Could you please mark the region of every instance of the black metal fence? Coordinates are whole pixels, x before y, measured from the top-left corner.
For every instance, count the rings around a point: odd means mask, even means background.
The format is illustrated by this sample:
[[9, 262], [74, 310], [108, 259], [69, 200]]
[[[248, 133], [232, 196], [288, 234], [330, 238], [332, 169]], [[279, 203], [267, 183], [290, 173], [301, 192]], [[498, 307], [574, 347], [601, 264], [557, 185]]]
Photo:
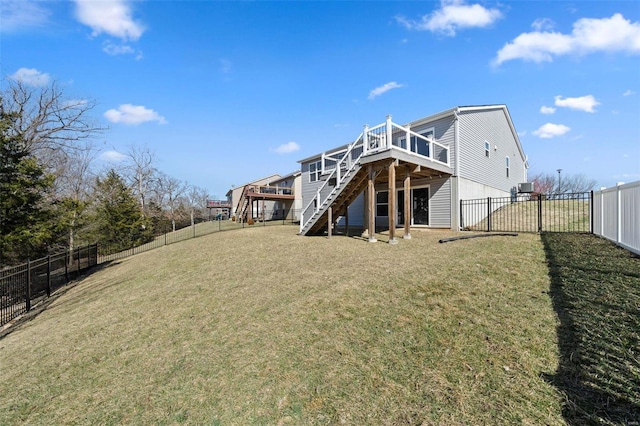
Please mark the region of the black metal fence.
[[518, 232], [568, 232], [587, 233], [592, 232], [593, 204], [593, 192], [553, 194], [548, 195], [540, 194], [520, 194], [509, 197], [460, 200], [460, 221], [462, 229], [475, 231]]
[[55, 254], [0, 271], [0, 327], [20, 315], [30, 310], [34, 303], [47, 296], [77, 277], [84, 271], [94, 266], [178, 242], [218, 232], [247, 228], [256, 228], [270, 226], [299, 224], [299, 210], [290, 209], [272, 213], [272, 220], [261, 220], [257, 218], [251, 223], [231, 220], [214, 220], [186, 226], [175, 231], [165, 232], [146, 244], [125, 249], [116, 249], [100, 243], [75, 249], [71, 252], [63, 252]]
[[23, 264], [0, 271], [0, 327], [20, 315], [30, 310], [33, 303], [60, 288], [86, 270], [97, 265], [98, 253], [96, 244], [83, 247], [79, 247], [73, 250], [50, 255], [46, 257], [34, 260], [30, 260]]
[[229, 219], [223, 220], [215, 220], [199, 223], [193, 226], [189, 225], [175, 231], [166, 232], [156, 237], [148, 243], [122, 250], [114, 250], [104, 244], [99, 244], [99, 255], [98, 264], [123, 258], [178, 242], [218, 232], [249, 228], [255, 228], [269, 226], [286, 225], [299, 224], [299, 210], [288, 210], [282, 212], [279, 216], [271, 215], [272, 219], [262, 220], [257, 217], [250, 222], [246, 221], [241, 222]]

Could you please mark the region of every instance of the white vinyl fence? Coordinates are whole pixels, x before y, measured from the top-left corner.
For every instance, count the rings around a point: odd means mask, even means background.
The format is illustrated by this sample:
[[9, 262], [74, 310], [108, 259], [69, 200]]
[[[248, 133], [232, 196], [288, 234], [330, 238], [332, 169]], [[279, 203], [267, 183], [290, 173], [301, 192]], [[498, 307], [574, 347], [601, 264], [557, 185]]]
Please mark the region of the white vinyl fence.
[[609, 188], [594, 192], [593, 199], [593, 233], [613, 241], [620, 246], [635, 253], [640, 255], [640, 181], [619, 185], [613, 188]]

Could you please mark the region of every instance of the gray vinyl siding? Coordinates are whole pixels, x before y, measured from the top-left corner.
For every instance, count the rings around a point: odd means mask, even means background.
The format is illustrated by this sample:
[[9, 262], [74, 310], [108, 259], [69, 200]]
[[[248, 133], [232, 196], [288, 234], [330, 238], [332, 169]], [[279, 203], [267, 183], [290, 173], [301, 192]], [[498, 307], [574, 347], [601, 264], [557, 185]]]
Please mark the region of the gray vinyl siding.
[[[360, 227], [364, 226], [364, 190], [352, 203], [348, 208], [349, 216], [349, 226]], [[345, 226], [346, 224], [345, 218], [342, 216], [338, 219], [337, 226]]]
[[421, 187], [428, 185], [430, 190], [429, 194], [430, 198], [429, 203], [429, 226], [436, 228], [449, 228], [451, 225], [451, 180], [449, 176], [441, 178], [433, 179], [428, 179], [412, 180], [411, 184], [412, 188]]
[[[525, 165], [510, 127], [505, 112], [501, 107], [496, 109], [463, 112], [459, 113], [459, 150], [459, 173], [460, 177], [507, 192], [519, 183], [524, 181], [525, 175]], [[510, 170], [509, 177], [506, 176], [506, 156], [510, 157]], [[490, 155], [486, 157], [484, 145], [485, 139], [490, 145]]]
[[318, 161], [321, 158], [319, 157], [312, 161], [306, 162], [301, 164], [302, 192], [302, 209], [306, 208], [307, 206], [316, 195], [317, 193], [317, 189], [323, 185], [325, 181], [321, 176], [319, 180], [313, 182], [309, 182], [310, 173], [309, 172], [309, 166], [310, 164]]
[[[455, 156], [454, 147], [455, 134], [454, 117], [450, 116], [427, 123], [419, 121], [410, 124], [412, 132], [420, 133], [430, 128], [434, 128], [436, 142], [449, 147], [449, 163], [451, 167], [454, 167], [454, 160]], [[418, 123], [420, 124], [413, 124]]]
[[449, 228], [451, 225], [451, 180], [448, 176], [447, 178], [436, 179], [429, 181], [430, 187], [430, 226], [436, 228]]

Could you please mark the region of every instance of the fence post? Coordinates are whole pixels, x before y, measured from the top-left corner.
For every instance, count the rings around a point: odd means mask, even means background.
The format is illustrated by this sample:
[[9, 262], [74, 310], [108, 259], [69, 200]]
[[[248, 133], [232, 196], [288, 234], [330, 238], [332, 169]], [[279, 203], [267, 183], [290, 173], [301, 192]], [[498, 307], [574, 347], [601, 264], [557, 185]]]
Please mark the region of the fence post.
[[31, 308], [31, 266], [30, 259], [28, 259], [27, 262], [27, 276], [26, 297], [26, 309], [28, 312]]
[[539, 233], [542, 232], [542, 194], [538, 194], [538, 204], [537, 208], [538, 212], [537, 211], [538, 225], [538, 231]]
[[487, 200], [487, 232], [490, 232], [491, 230], [491, 197], [488, 197]]
[[620, 244], [622, 237], [622, 211], [621, 207], [622, 201], [622, 196], [620, 188], [620, 184], [616, 184], [616, 216], [617, 214], [616, 244]]
[[590, 233], [593, 234], [594, 232], [594, 192], [592, 189], [589, 194], [589, 205], [590, 225]]
[[459, 223], [460, 225], [458, 230], [462, 230], [464, 229], [463, 216], [463, 201], [461, 198], [459, 205], [460, 203], [460, 208], [459, 213], [460, 217], [460, 221]]
[[47, 296], [51, 296], [51, 258], [50, 253], [47, 257]]

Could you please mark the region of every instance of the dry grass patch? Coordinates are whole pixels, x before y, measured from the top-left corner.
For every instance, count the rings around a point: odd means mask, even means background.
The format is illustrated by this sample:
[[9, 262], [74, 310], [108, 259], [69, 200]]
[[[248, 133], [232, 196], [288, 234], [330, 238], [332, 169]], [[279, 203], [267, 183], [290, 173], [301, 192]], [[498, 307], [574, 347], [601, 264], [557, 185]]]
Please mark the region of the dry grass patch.
[[486, 238], [443, 244], [436, 243], [451, 232], [417, 231], [397, 245], [369, 244], [357, 238], [337, 237], [330, 239], [295, 236], [296, 227], [281, 226], [214, 234], [127, 258], [94, 274], [60, 298], [34, 320], [0, 340], [0, 423], [203, 424], [563, 424], [559, 394], [540, 375], [554, 373], [558, 360], [555, 331], [556, 319], [548, 294], [549, 282], [542, 245], [537, 235]]

